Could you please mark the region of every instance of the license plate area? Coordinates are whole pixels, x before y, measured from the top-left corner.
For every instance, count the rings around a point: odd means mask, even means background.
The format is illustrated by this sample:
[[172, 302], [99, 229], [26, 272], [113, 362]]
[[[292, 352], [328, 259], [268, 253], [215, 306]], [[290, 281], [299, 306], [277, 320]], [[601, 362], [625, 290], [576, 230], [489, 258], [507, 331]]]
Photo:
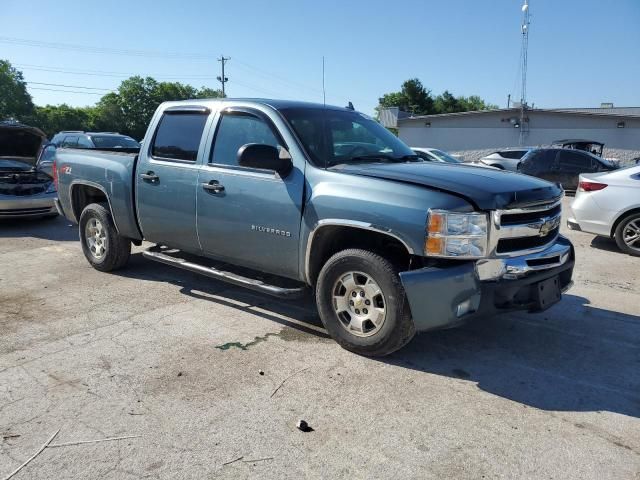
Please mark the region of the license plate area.
[[561, 300], [561, 291], [559, 278], [557, 275], [546, 280], [539, 282], [533, 286], [534, 290], [534, 301], [535, 303], [534, 310], [539, 311], [545, 310]]

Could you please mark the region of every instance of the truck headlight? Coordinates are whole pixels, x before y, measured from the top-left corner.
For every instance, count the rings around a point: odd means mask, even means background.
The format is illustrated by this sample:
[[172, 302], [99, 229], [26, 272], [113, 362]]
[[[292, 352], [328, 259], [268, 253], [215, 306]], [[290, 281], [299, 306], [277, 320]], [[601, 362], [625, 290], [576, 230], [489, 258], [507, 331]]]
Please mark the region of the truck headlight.
[[438, 210], [429, 210], [427, 225], [427, 236], [424, 250], [426, 255], [440, 257], [475, 258], [481, 258], [487, 256], [488, 232], [488, 219], [486, 213], [461, 213]]

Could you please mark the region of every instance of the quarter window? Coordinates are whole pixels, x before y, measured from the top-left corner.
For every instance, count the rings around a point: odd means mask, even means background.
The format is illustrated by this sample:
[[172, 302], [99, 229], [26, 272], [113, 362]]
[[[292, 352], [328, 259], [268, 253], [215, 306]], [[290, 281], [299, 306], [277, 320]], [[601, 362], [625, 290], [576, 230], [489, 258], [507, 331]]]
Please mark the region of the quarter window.
[[281, 146], [281, 142], [276, 137], [273, 131], [265, 121], [258, 117], [248, 114], [224, 114], [221, 118], [214, 141], [211, 160], [213, 164], [238, 166], [237, 152], [244, 144], [255, 143], [269, 145], [276, 147]]
[[170, 114], [164, 114], [157, 129], [152, 147], [152, 156], [158, 158], [196, 162], [199, 147], [205, 124], [207, 119], [207, 115], [200, 113], [172, 113]]

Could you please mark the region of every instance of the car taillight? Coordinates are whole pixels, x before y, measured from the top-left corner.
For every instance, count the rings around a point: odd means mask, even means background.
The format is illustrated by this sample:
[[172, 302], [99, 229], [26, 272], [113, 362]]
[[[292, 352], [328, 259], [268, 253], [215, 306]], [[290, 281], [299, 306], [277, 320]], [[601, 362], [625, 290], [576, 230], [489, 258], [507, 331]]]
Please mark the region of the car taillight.
[[589, 192], [601, 190], [607, 187], [607, 184], [600, 183], [596, 182], [586, 181], [579, 181], [578, 191]]
[[52, 176], [54, 184], [57, 190], [58, 184], [58, 179], [57, 164], [55, 159], [54, 158], [52, 165]]

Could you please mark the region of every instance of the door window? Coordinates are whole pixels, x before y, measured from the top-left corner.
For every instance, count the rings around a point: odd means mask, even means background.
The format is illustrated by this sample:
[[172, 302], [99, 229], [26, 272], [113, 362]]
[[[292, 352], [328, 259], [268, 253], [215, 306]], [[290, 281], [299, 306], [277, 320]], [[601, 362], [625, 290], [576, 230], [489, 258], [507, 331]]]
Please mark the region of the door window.
[[583, 154], [575, 151], [565, 150], [560, 152], [559, 165], [560, 170], [565, 171], [585, 171], [590, 169], [591, 163], [590, 158]]
[[85, 137], [79, 137], [78, 140], [78, 147], [83, 148], [93, 148], [93, 145], [89, 138]]
[[79, 136], [66, 136], [63, 141], [61, 145], [62, 147], [67, 148], [73, 148], [77, 147], [78, 140]]
[[271, 128], [265, 121], [258, 117], [248, 114], [234, 114], [223, 114], [222, 116], [215, 137], [213, 151], [212, 149], [211, 163], [219, 165], [223, 165], [238, 166], [237, 152], [244, 145], [250, 143], [255, 143], [273, 146], [277, 148], [282, 145]]
[[156, 158], [194, 162], [196, 161], [200, 143], [204, 128], [207, 119], [207, 115], [202, 113], [165, 113], [159, 123], [152, 146], [151, 155]]

